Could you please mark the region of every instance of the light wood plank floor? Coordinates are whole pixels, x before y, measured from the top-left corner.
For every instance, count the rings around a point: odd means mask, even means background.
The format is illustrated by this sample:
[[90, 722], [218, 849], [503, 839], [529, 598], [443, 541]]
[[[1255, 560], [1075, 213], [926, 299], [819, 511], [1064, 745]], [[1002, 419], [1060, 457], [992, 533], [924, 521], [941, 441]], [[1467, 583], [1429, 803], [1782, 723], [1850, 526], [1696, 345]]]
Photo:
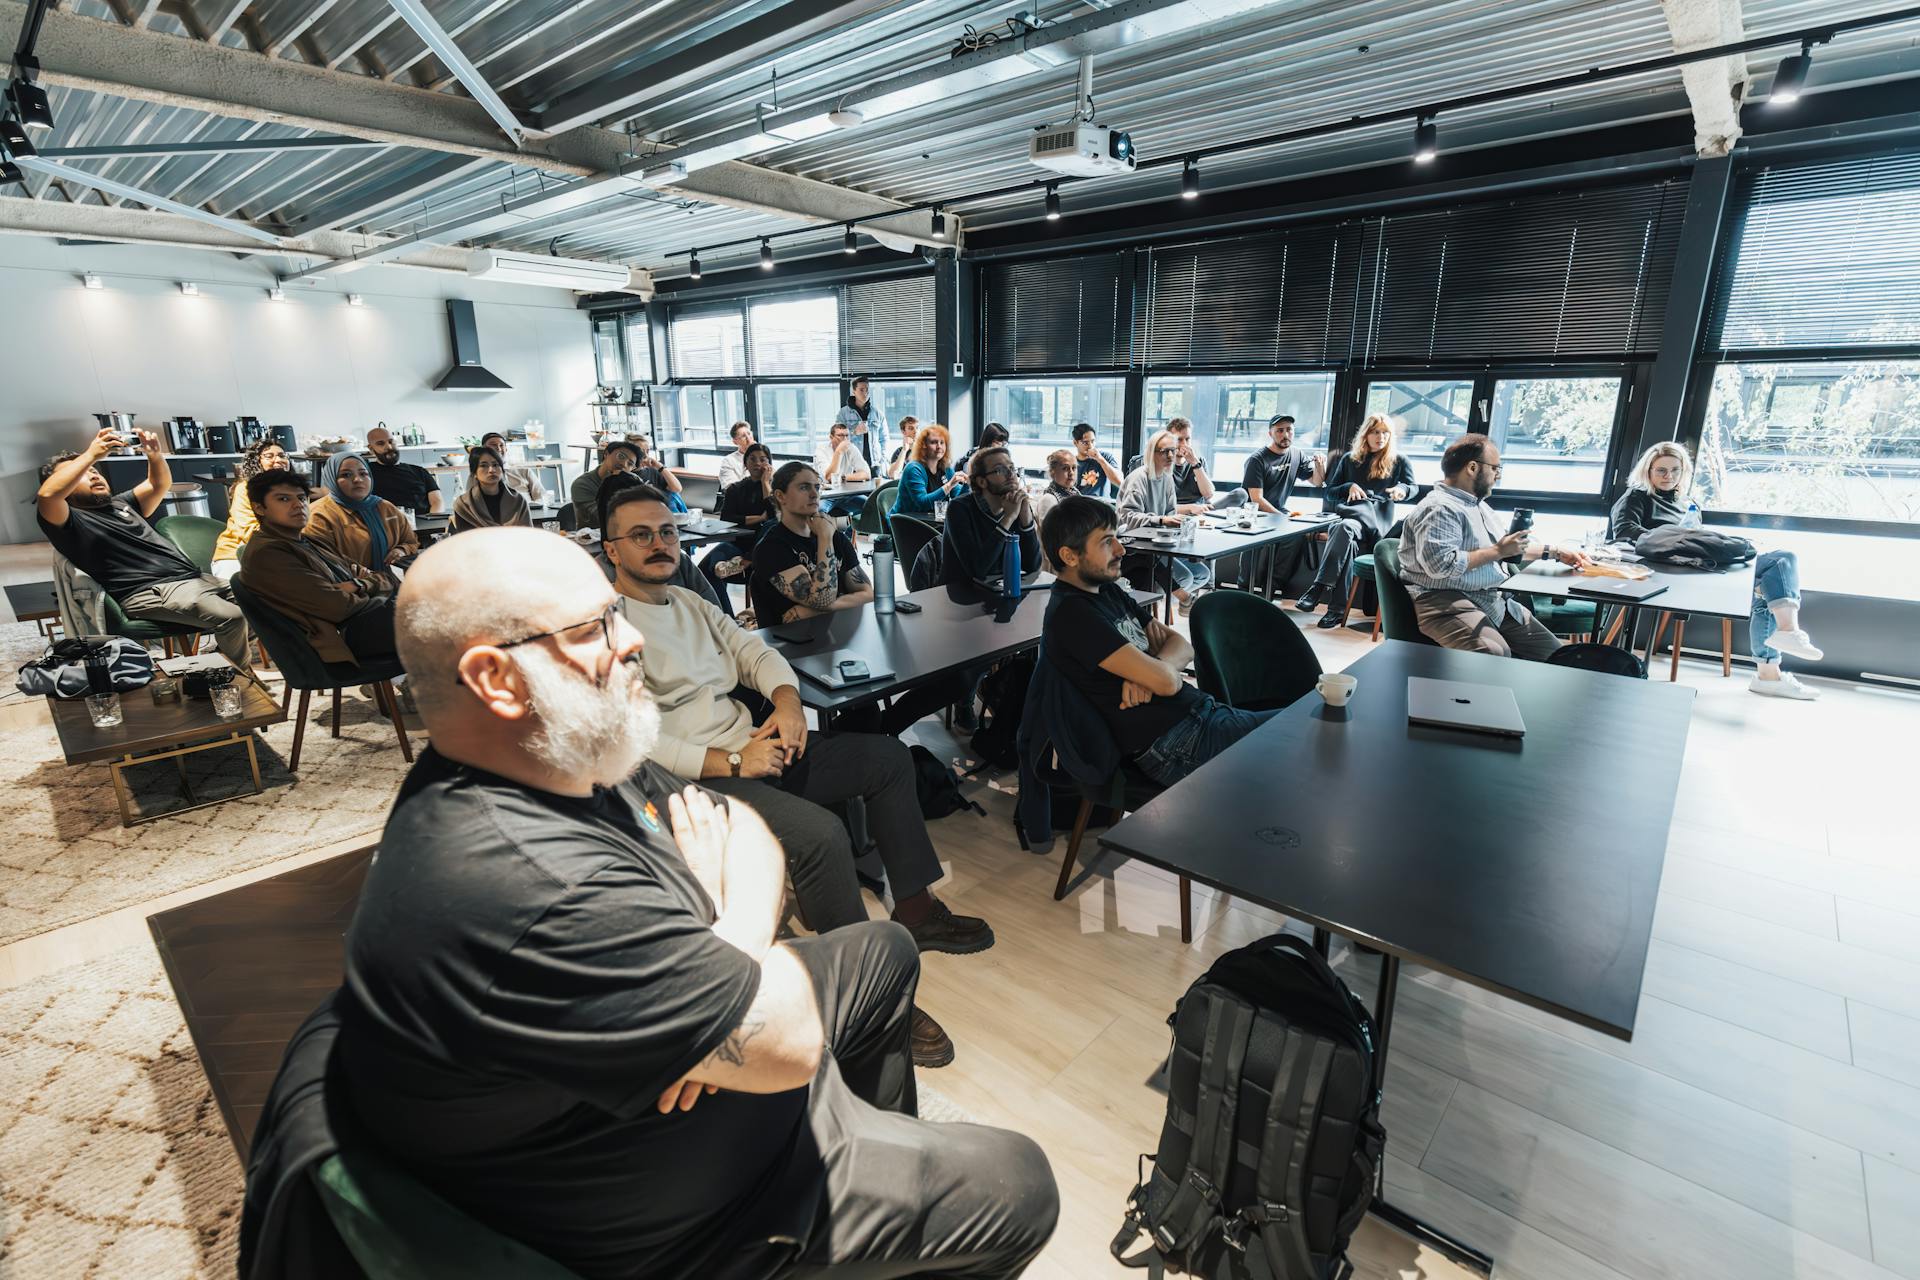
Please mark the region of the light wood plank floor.
[[[1756, 699], [1712, 665], [1687, 662], [1681, 675], [1699, 691], [1635, 1041], [1625, 1045], [1428, 972], [1403, 985], [1386, 1104], [1392, 1198], [1497, 1256], [1497, 1275], [1528, 1280], [1756, 1280], [1920, 1276], [1920, 841], [1912, 827], [1912, 743], [1920, 733], [1920, 695], [1828, 684], [1817, 705]], [[1048, 1151], [1064, 1194], [1060, 1231], [1031, 1274], [1048, 1279], [1126, 1275], [1105, 1256], [1140, 1154], [1154, 1145], [1163, 1103], [1150, 1084], [1168, 1044], [1165, 1018], [1178, 994], [1220, 953], [1287, 924], [1265, 911], [1196, 889], [1194, 944], [1180, 944], [1174, 880], [1142, 865], [1098, 858], [1064, 903], [1050, 899], [1059, 859], [1022, 853], [1012, 837], [1010, 778], [970, 786], [989, 816], [954, 815], [933, 828], [951, 876], [940, 891], [956, 908], [990, 918], [1000, 941], [980, 956], [927, 958], [921, 1000], [955, 1037], [958, 1061], [927, 1079], [978, 1117], [1031, 1133]], [[145, 939], [144, 915], [159, 902], [0, 949], [0, 986]], [[1360, 1276], [1380, 1280], [1461, 1274], [1371, 1222], [1355, 1244]], [[1365, 634], [1307, 630], [1328, 668], [1366, 652]], [[1375, 961], [1336, 952], [1354, 987], [1370, 997]], [[963, 751], [930, 721], [913, 732], [948, 759]], [[1276, 777], [1268, 804], [1312, 804]], [[1484, 823], [1489, 814], [1430, 815], [1430, 822]], [[238, 879], [169, 897], [167, 903], [227, 887]], [[1554, 779], [1558, 785], [1607, 787], [1596, 779]]]

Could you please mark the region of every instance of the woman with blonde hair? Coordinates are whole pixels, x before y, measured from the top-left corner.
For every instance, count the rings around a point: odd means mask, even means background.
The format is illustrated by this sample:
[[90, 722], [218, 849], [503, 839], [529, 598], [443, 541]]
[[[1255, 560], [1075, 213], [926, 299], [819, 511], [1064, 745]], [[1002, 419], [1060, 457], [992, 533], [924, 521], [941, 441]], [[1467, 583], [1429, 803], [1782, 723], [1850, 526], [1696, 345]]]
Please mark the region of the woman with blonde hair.
[[[1141, 464], [1122, 483], [1117, 501], [1118, 521], [1123, 530], [1156, 527], [1179, 527], [1183, 518], [1177, 511], [1174, 469], [1182, 441], [1173, 430], [1162, 430], [1151, 439]], [[1142, 557], [1125, 570], [1130, 574], [1137, 568], [1156, 575], [1163, 565], [1171, 575], [1174, 594], [1182, 615], [1190, 613], [1198, 592], [1212, 581], [1211, 569], [1205, 561], [1176, 557]]]
[[902, 470], [893, 510], [897, 513], [911, 515], [932, 515], [936, 502], [952, 500], [957, 494], [966, 492], [966, 484], [949, 462], [950, 439], [946, 428], [939, 424], [928, 424], [920, 429], [915, 437], [911, 459]]
[[[1758, 695], [1799, 700], [1817, 700], [1820, 691], [1802, 683], [1780, 666], [1783, 654], [1815, 662], [1824, 656], [1799, 623], [1800, 596], [1797, 558], [1792, 551], [1773, 550], [1760, 553], [1756, 559], [1749, 643], [1758, 668], [1747, 688]], [[1685, 523], [1689, 516], [1687, 499], [1692, 473], [1691, 459], [1683, 446], [1669, 440], [1650, 446], [1633, 465], [1628, 488], [1611, 508], [1609, 539], [1634, 540], [1652, 529]]]
[[1351, 572], [1354, 556], [1368, 550], [1393, 526], [1396, 501], [1412, 499], [1418, 491], [1409, 460], [1397, 452], [1394, 441], [1400, 424], [1392, 416], [1370, 413], [1355, 434], [1352, 446], [1335, 464], [1325, 487], [1325, 507], [1340, 517], [1327, 528], [1327, 546], [1314, 582], [1295, 604], [1300, 611], [1311, 612], [1324, 598], [1328, 603], [1328, 612], [1316, 625], [1325, 630], [1344, 626], [1351, 593]]

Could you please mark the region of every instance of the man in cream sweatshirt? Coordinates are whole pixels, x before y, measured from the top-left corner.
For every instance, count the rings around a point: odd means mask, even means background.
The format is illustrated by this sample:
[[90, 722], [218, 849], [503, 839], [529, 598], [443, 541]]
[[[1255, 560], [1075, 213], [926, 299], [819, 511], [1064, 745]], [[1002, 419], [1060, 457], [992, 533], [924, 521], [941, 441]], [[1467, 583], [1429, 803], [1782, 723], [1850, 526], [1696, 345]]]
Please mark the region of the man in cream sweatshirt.
[[[677, 528], [663, 494], [645, 485], [619, 493], [609, 504], [603, 538], [624, 617], [645, 636], [644, 677], [663, 719], [653, 760], [676, 774], [742, 800], [759, 812], [780, 840], [800, 910], [808, 927], [820, 933], [868, 919], [854, 868], [854, 853], [846, 827], [825, 805], [860, 797], [895, 900], [893, 919], [909, 928], [921, 950], [965, 954], [990, 948], [995, 938], [985, 920], [955, 914], [929, 891], [943, 873], [920, 813], [911, 754], [895, 737], [855, 733], [809, 734], [793, 669], [779, 652], [694, 593], [669, 584], [679, 559]], [[913, 1048], [917, 1066], [940, 1066], [952, 1060], [951, 1042], [933, 1019], [914, 1009]], [[770, 700], [773, 711], [757, 729], [749, 709], [731, 695], [741, 685]]]

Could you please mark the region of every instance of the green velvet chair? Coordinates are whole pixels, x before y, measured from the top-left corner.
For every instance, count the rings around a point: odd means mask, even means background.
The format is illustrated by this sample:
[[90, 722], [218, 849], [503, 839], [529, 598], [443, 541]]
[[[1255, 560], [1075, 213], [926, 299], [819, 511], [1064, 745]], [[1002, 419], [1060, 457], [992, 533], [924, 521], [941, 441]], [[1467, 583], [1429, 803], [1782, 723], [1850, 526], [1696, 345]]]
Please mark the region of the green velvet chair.
[[886, 481], [876, 488], [853, 522], [853, 530], [857, 533], [873, 536], [889, 532], [889, 520], [899, 481]]
[[[1355, 556], [1351, 570], [1351, 584], [1346, 603], [1346, 612], [1351, 612], [1365, 583], [1372, 583], [1374, 576], [1374, 555], [1370, 552]], [[1380, 610], [1376, 599], [1370, 641], [1378, 641], [1381, 631]]]
[[1203, 594], [1192, 610], [1190, 626], [1198, 688], [1231, 707], [1256, 711], [1285, 707], [1312, 690], [1323, 669], [1304, 633], [1269, 601], [1246, 591], [1222, 589]]
[[1592, 636], [1596, 625], [1597, 606], [1594, 602], [1565, 600], [1528, 595], [1522, 598], [1538, 621], [1556, 636], [1583, 641]]
[[224, 522], [206, 517], [186, 515], [172, 515], [159, 518], [154, 526], [159, 533], [177, 546], [203, 572], [210, 572], [215, 546], [225, 527]]
[[317, 1166], [309, 1175], [331, 1222], [359, 1266], [371, 1280], [578, 1280], [576, 1273], [470, 1217], [391, 1164], [365, 1149], [341, 1150]]
[[1381, 539], [1373, 550], [1375, 586], [1379, 599], [1379, 614], [1382, 630], [1387, 638], [1419, 644], [1435, 645], [1433, 641], [1419, 630], [1413, 601], [1400, 577], [1400, 542], [1396, 539]]

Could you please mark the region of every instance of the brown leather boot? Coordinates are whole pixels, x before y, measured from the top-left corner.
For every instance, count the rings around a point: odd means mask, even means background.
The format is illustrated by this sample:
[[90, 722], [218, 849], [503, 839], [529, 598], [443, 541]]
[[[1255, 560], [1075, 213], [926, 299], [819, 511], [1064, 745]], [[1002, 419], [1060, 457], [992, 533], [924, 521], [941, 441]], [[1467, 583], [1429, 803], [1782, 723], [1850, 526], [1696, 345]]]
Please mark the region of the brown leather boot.
[[940, 1025], [916, 1005], [911, 1010], [910, 1026], [911, 1056], [915, 1066], [921, 1068], [937, 1068], [946, 1066], [954, 1060], [955, 1052], [951, 1039]]

